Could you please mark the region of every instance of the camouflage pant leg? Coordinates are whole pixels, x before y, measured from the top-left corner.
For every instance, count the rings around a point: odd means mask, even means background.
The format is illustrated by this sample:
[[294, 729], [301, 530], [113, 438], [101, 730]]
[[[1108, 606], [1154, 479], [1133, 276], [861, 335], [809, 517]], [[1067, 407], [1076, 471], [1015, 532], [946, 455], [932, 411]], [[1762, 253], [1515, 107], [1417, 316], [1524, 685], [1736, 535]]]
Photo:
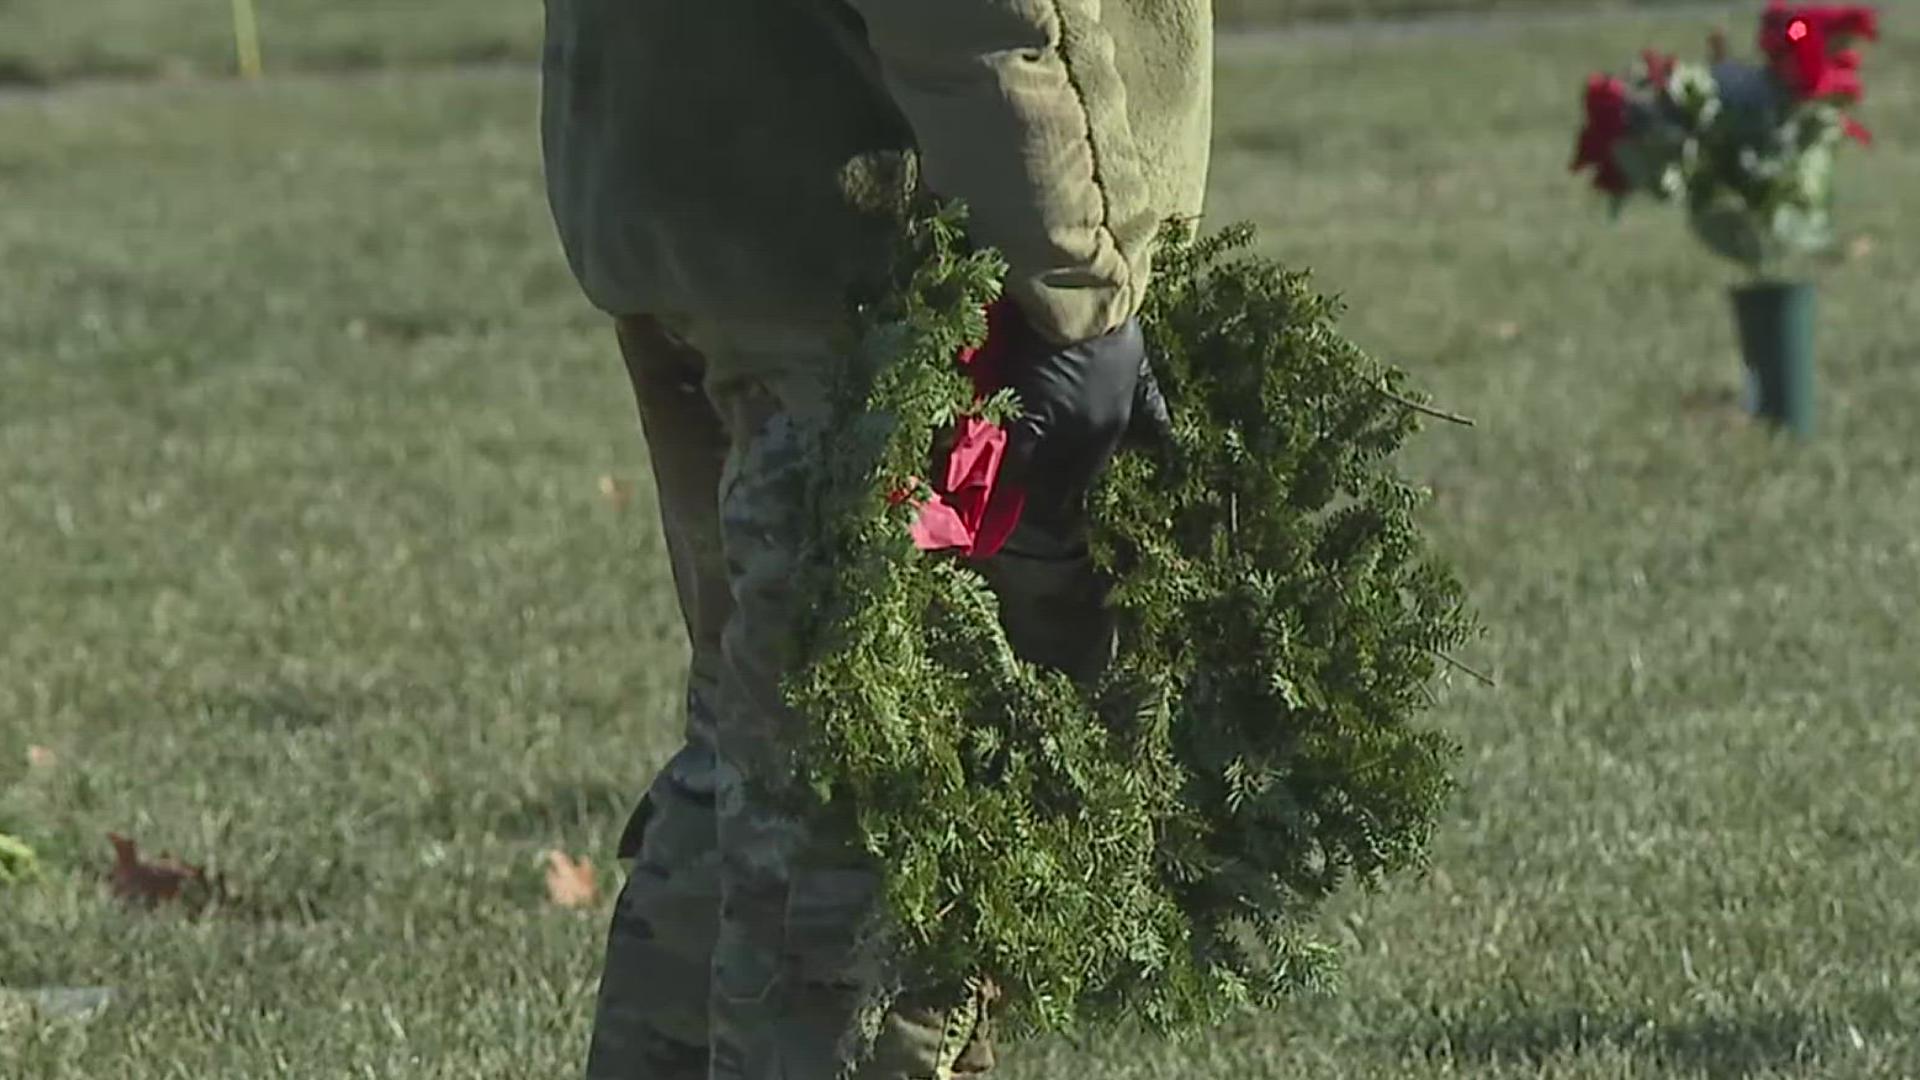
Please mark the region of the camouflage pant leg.
[[718, 930], [719, 863], [712, 795], [696, 789], [712, 778], [711, 756], [690, 745], [674, 757], [653, 782], [629, 829], [637, 848], [630, 874], [618, 897], [609, 932], [586, 1073], [589, 1080], [706, 1080], [709, 1070], [707, 1005], [713, 944]]
[[[708, 395], [688, 389], [712, 377], [700, 355], [648, 320], [624, 320], [621, 331], [652, 453], [675, 574], [694, 647], [687, 743], [655, 780], [630, 830], [637, 843], [636, 864], [614, 913], [588, 1069], [591, 1080], [826, 1080], [846, 1072], [845, 1038], [872, 974], [854, 969], [852, 945], [856, 928], [874, 910], [878, 875], [844, 843], [779, 810], [766, 793], [788, 779], [782, 764], [801, 723], [779, 702], [777, 676], [789, 662], [785, 582], [794, 542], [781, 507], [796, 464], [783, 450], [787, 414], [807, 398], [810, 379], [740, 378], [719, 394], [724, 420]], [[985, 1070], [992, 1063], [978, 994], [910, 993], [883, 1019], [874, 1051], [854, 1074], [861, 1080], [902, 1080]], [[796, 370], [779, 358], [755, 366], [763, 373]], [[827, 362], [795, 348], [794, 361]]]
[[[818, 406], [811, 381], [784, 385], [774, 379], [721, 393], [736, 440], [722, 499], [722, 533], [736, 607], [723, 636], [718, 734], [721, 764], [717, 793], [722, 855], [723, 913], [715, 952], [712, 1080], [829, 1080], [847, 1067], [846, 1043], [857, 1011], [877, 975], [856, 954], [857, 936], [879, 902], [879, 875], [847, 836], [819, 835], [815, 824], [785, 814], [767, 793], [793, 774], [786, 752], [799, 741], [805, 721], [787, 708], [777, 693], [778, 677], [793, 664], [791, 571], [800, 540], [794, 533], [793, 496], [808, 465], [794, 444], [793, 416]], [[1113, 659], [1115, 624], [1078, 529], [1054, 530], [1023, 523], [996, 557], [978, 566], [998, 597], [1011, 645], [1025, 658], [1083, 679], [1093, 679]], [[984, 987], [912, 987], [882, 1019], [871, 1052], [851, 1074], [857, 1080], [918, 1080], [987, 1073], [995, 1063]]]
[[649, 318], [622, 319], [618, 331], [649, 447], [673, 575], [692, 647], [684, 745], [654, 779], [621, 840], [619, 856], [635, 860], [617, 901], [609, 933], [587, 1073], [590, 1080], [706, 1080], [708, 1072], [708, 1004], [712, 950], [719, 923], [720, 872], [714, 799], [717, 738], [712, 705], [719, 676], [719, 631], [732, 604], [726, 590], [715, 498], [729, 439], [705, 395], [706, 361]]
[[722, 533], [736, 610], [724, 630], [719, 740], [721, 765], [718, 808], [724, 900], [713, 974], [713, 1080], [826, 1080], [848, 1074], [863, 1080], [920, 1080], [986, 1071], [993, 1063], [977, 993], [917, 988], [882, 1017], [874, 1044], [856, 1065], [852, 1051], [858, 1013], [882, 974], [856, 953], [860, 932], [878, 912], [880, 875], [848, 835], [827, 835], [825, 826], [783, 810], [779, 796], [795, 775], [792, 753], [804, 735], [805, 719], [789, 710], [778, 694], [779, 679], [796, 664], [791, 576], [800, 545], [794, 499], [812, 463], [797, 452], [795, 420], [821, 408], [819, 369], [830, 357], [814, 357], [812, 373], [755, 365], [750, 375], [715, 387], [736, 442], [721, 496]]

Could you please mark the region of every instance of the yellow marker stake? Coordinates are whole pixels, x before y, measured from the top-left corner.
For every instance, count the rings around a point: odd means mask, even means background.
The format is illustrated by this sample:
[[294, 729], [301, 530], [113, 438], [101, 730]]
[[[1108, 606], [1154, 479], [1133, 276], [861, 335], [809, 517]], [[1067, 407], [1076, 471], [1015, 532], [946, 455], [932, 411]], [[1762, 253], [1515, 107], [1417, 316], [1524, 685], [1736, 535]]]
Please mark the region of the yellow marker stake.
[[258, 29], [253, 0], [232, 0], [232, 9], [238, 66], [241, 75], [249, 79], [258, 78], [262, 71], [260, 44]]

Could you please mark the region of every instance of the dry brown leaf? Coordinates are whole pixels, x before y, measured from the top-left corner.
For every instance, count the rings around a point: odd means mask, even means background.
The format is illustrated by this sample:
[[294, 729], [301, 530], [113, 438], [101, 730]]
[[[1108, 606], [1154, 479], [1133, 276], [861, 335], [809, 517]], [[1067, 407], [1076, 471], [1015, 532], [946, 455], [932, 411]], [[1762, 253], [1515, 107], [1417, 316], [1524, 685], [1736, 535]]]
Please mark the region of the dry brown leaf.
[[37, 769], [47, 769], [56, 764], [58, 756], [52, 749], [44, 746], [30, 745], [26, 752], [26, 759], [30, 768]]
[[1872, 254], [1875, 246], [1873, 238], [1867, 235], [1861, 235], [1854, 238], [1849, 244], [1847, 253], [1849, 258], [1856, 261], [1864, 259]]
[[602, 475], [599, 480], [599, 492], [617, 509], [624, 509], [630, 500], [632, 494], [631, 487], [612, 475]]
[[1494, 324], [1491, 329], [1494, 336], [1501, 341], [1511, 341], [1517, 338], [1521, 332], [1521, 327], [1516, 321], [1504, 320]]
[[546, 885], [550, 901], [556, 905], [567, 908], [583, 908], [597, 905], [599, 898], [595, 868], [589, 858], [583, 857], [577, 862], [564, 852], [550, 849], [546, 854]]
[[191, 909], [202, 908], [222, 892], [219, 881], [208, 876], [204, 867], [179, 860], [164, 852], [154, 859], [143, 859], [134, 840], [120, 834], [110, 833], [109, 838], [115, 850], [115, 863], [110, 874], [110, 886], [114, 895], [125, 901], [151, 907], [164, 903], [178, 903]]

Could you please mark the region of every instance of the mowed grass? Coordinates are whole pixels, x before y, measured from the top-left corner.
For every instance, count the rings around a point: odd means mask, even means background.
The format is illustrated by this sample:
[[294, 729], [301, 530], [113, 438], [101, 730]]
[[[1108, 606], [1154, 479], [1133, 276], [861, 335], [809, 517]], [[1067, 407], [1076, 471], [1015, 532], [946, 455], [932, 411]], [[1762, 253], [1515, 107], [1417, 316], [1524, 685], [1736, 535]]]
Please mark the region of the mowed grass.
[[[330, 3], [325, 0], [251, 0], [266, 70], [361, 68], [400, 64], [431, 65], [463, 61], [537, 58], [544, 13], [540, 0], [382, 0]], [[83, 5], [61, 0], [0, 0], [0, 76], [33, 82], [85, 76], [141, 76], [233, 73], [237, 66], [234, 6], [229, 0], [88, 0]]]
[[[117, 1003], [90, 1023], [44, 1021], [0, 997], [0, 1077], [516, 1077], [572, 1074], [582, 1055], [606, 909], [568, 913], [544, 902], [539, 857], [550, 846], [592, 856], [613, 885], [612, 845], [632, 800], [672, 742], [683, 654], [630, 401], [606, 324], [577, 298], [552, 242], [538, 182], [531, 75], [498, 71], [93, 89], [6, 101], [0, 123], [0, 827], [33, 840], [48, 865], [40, 883], [0, 891], [0, 987], [115, 986]], [[1380, 1077], [1739, 1078], [1920, 1076], [1920, 672], [1908, 627], [1920, 605], [1920, 378], [1913, 370], [1920, 256], [1900, 239], [1920, 208], [1920, 38], [1897, 22], [1869, 60], [1877, 148], [1845, 162], [1845, 227], [1872, 248], [1821, 275], [1821, 436], [1803, 447], [1772, 439], [1740, 417], [1725, 273], [1653, 207], [1612, 228], [1565, 170], [1581, 75], [1652, 40], [1685, 46], [1696, 24], [1668, 19], [1462, 38], [1237, 43], [1224, 49], [1213, 217], [1258, 221], [1268, 248], [1350, 297], [1349, 329], [1479, 426], [1431, 430], [1406, 461], [1439, 495], [1429, 520], [1470, 583], [1490, 634], [1465, 658], [1499, 677], [1496, 691], [1459, 681], [1432, 717], [1464, 742], [1463, 788], [1427, 878], [1342, 902], [1326, 921], [1351, 958], [1344, 993], [1183, 1046], [1125, 1038], [1013, 1048], [1004, 1073], [1015, 1080]], [[246, 903], [203, 921], [126, 912], [103, 894], [109, 829], [214, 865]], [[50, 747], [56, 763], [29, 769], [27, 747]]]
[[[537, 58], [543, 13], [540, 0], [356, 0], [351, 4], [322, 0], [251, 0], [265, 64], [269, 70], [360, 68], [397, 65], [431, 65], [473, 60]], [[237, 67], [233, 3], [223, 0], [0, 0], [0, 82], [56, 80], [81, 76], [140, 76], [232, 73]], [[1392, 18], [1446, 12], [1652, 8], [1697, 4], [1700, 0], [1218, 0], [1215, 13], [1226, 24], [1274, 24], [1305, 20]]]

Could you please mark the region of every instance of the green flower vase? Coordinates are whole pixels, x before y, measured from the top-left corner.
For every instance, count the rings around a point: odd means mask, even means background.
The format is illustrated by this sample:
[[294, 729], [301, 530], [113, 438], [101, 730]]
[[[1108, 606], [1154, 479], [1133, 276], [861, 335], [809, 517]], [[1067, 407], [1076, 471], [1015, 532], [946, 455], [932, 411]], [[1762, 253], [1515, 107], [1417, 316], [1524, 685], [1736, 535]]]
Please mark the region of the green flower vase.
[[1797, 436], [1811, 436], [1814, 426], [1813, 344], [1815, 316], [1815, 293], [1810, 283], [1768, 281], [1733, 288], [1732, 295], [1742, 353], [1747, 372], [1749, 410], [1764, 420]]

